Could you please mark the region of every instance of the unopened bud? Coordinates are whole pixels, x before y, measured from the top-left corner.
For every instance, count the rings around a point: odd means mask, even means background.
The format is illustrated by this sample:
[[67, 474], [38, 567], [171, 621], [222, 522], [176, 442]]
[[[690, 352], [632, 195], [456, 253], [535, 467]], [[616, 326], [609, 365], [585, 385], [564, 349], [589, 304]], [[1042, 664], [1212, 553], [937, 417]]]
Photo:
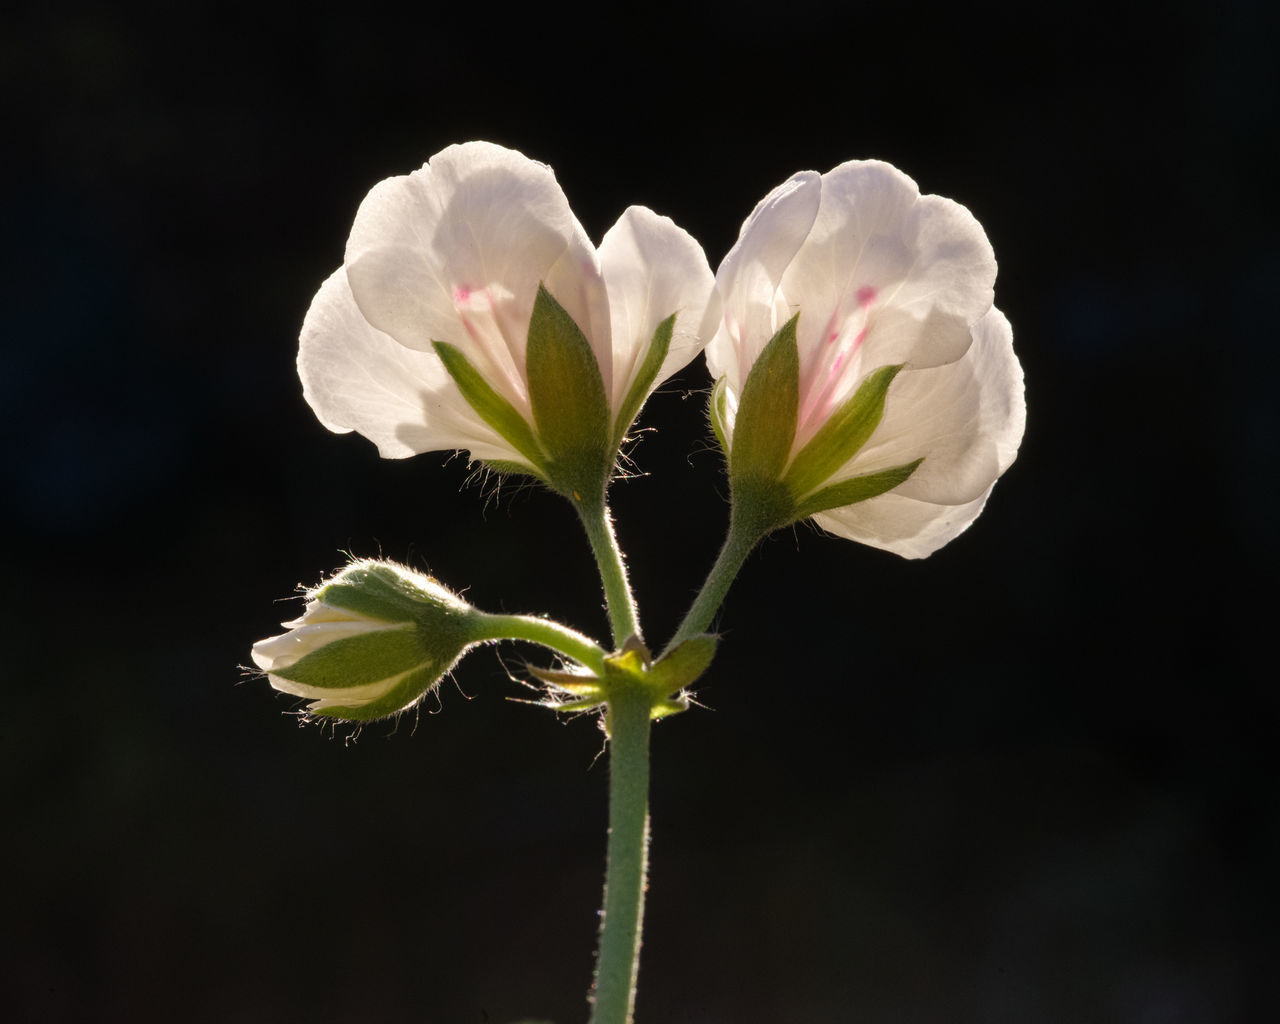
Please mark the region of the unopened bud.
[[251, 656], [276, 690], [309, 699], [308, 714], [353, 721], [367, 721], [393, 715], [414, 705], [441, 680], [471, 645], [485, 638], [479, 626], [481, 614], [438, 582], [390, 561], [357, 561], [306, 595], [307, 604], [301, 617], [283, 624], [290, 632], [255, 643]]

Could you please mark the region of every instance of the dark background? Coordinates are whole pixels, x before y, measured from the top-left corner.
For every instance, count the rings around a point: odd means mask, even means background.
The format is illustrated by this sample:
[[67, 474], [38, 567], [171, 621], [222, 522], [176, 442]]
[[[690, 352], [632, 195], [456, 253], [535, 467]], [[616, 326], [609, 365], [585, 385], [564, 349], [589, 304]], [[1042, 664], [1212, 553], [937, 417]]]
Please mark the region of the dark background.
[[[6, 116], [3, 401], [3, 701], [5, 1003], [21, 1021], [412, 1021], [505, 1024], [526, 1015], [584, 1021], [602, 866], [607, 768], [597, 727], [510, 701], [526, 648], [472, 654], [418, 720], [367, 728], [355, 743], [295, 724], [292, 702], [242, 672], [250, 645], [299, 609], [285, 597], [356, 555], [385, 555], [431, 571], [486, 609], [547, 612], [598, 636], [606, 626], [586, 544], [566, 505], [543, 492], [506, 490], [487, 502], [460, 459], [379, 460], [366, 440], [325, 432], [303, 401], [293, 367], [298, 327], [368, 188], [456, 141], [486, 137], [549, 163], [593, 239], [631, 202], [667, 213], [702, 241], [714, 268], [756, 200], [795, 170], [878, 156], [975, 211], [1001, 260], [997, 291], [1027, 375], [1028, 431], [1017, 461], [970, 532], [928, 560], [912, 563], [804, 528], [773, 537], [747, 564], [720, 618], [726, 640], [692, 711], [655, 729], [653, 868], [639, 1005], [641, 1022], [1216, 1024], [1273, 1019], [1280, 808], [1273, 749], [1280, 719], [1270, 658], [1274, 610], [1277, 409], [1276, 14], [1270, 4], [877, 5], [697, 3], [566, 8], [357, 4], [334, 16], [318, 8], [199, 3], [111, 9], [46, 2], [8, 16], [0, 42], [0, 93]], [[726, 482], [703, 415], [708, 378], [699, 360], [649, 404], [637, 460], [647, 476], [614, 487], [615, 512], [650, 639], [669, 636], [713, 556], [724, 526]]]

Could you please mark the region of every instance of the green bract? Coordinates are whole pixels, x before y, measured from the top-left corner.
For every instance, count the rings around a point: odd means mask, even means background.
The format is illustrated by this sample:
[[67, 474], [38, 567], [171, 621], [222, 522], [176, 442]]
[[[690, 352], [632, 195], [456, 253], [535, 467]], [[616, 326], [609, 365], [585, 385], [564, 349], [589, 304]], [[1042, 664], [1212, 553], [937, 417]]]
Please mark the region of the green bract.
[[560, 711], [587, 710], [605, 706], [623, 694], [640, 695], [650, 705], [650, 718], [657, 719], [688, 710], [689, 702], [685, 690], [708, 669], [715, 653], [718, 638], [711, 634], [697, 634], [684, 641], [655, 662], [643, 643], [633, 639], [619, 651], [604, 658], [603, 671], [599, 673], [553, 671], [530, 668], [530, 672], [553, 692], [572, 698], [564, 701], [553, 700], [550, 705]]

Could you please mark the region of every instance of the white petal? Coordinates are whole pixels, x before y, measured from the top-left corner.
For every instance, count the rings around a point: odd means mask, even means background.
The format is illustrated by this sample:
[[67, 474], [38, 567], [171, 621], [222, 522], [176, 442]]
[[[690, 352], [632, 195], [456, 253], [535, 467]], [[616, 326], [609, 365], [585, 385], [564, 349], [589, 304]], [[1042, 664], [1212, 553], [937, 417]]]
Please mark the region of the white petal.
[[[975, 325], [973, 345], [963, 359], [953, 366], [903, 373], [891, 386], [884, 419], [866, 449], [845, 469], [863, 473], [905, 463], [924, 454], [926, 460], [906, 483], [890, 492], [864, 502], [818, 514], [813, 520], [830, 532], [913, 559], [928, 556], [964, 531], [980, 514], [997, 478], [1013, 463], [1026, 426], [1022, 370], [1012, 350], [1012, 332], [1006, 317], [994, 308]], [[909, 387], [899, 394], [899, 382]]]
[[705, 353], [713, 380], [725, 376], [729, 390], [738, 395], [755, 360], [781, 324], [777, 316], [778, 290], [784, 274], [809, 234], [819, 207], [821, 183], [817, 172], [807, 171], [796, 174], [768, 194], [744, 222], [738, 240], [722, 262], [716, 276], [717, 303], [710, 305], [701, 335], [711, 337]]
[[687, 364], [703, 348], [699, 333], [714, 279], [701, 245], [672, 221], [646, 208], [633, 206], [628, 209], [603, 238], [598, 254], [608, 293], [613, 351], [612, 380], [610, 384], [611, 408], [616, 412], [634, 380], [657, 326], [674, 312], [677, 316], [669, 351], [654, 382], [655, 387]]
[[475, 142], [447, 148], [416, 172], [379, 183], [360, 206], [347, 246], [345, 259], [355, 299], [367, 320], [405, 346], [427, 352], [435, 340], [457, 346], [488, 381], [520, 410], [529, 413], [524, 360], [528, 324], [539, 283], [544, 285], [575, 319], [593, 345], [608, 379], [610, 351], [607, 299], [594, 250], [549, 168], [503, 147]]
[[297, 366], [306, 399], [324, 425], [335, 432], [357, 431], [376, 444], [383, 458], [402, 458], [426, 451], [468, 449], [472, 458], [524, 462], [523, 458], [474, 413], [435, 354], [410, 350], [368, 324], [354, 301], [346, 273], [340, 269], [324, 282], [308, 310], [301, 333]]
[[849, 506], [817, 514], [812, 518], [820, 527], [836, 535], [914, 559], [928, 556], [962, 533], [979, 515], [990, 493], [989, 489], [973, 500], [962, 505], [934, 504], [907, 497], [895, 491]]
[[969, 348], [971, 325], [990, 308], [995, 275], [994, 255], [981, 227], [962, 206], [937, 196], [920, 196], [915, 182], [894, 167], [877, 161], [853, 161], [840, 166], [822, 177], [820, 209], [805, 244], [788, 267], [780, 289], [789, 310], [799, 311], [800, 405], [796, 447], [803, 445], [850, 395], [866, 374], [881, 366], [902, 364], [917, 369], [953, 362]]
[[284, 634], [254, 643], [251, 656], [258, 668], [269, 672], [285, 669], [322, 646], [354, 636], [374, 631], [403, 627], [365, 619], [351, 619], [341, 622], [331, 621], [296, 627]]
[[1012, 347], [1012, 330], [1005, 316], [994, 308], [973, 329], [974, 340], [964, 357], [952, 364], [919, 371], [903, 370], [890, 386], [883, 419], [867, 445], [834, 479], [885, 469], [924, 457], [924, 463], [894, 493], [928, 502], [953, 505], [969, 503], [988, 489], [1013, 461], [1023, 433], [1025, 418], [1022, 371]]
[[[982, 228], [965, 207], [939, 196], [921, 196], [914, 181], [891, 165], [877, 161], [850, 161], [822, 176], [820, 208], [804, 245], [788, 267], [781, 286], [789, 307], [801, 313], [798, 333], [802, 370], [847, 317], [858, 315], [860, 305], [868, 311], [865, 339], [859, 343], [860, 366], [849, 367], [858, 378], [879, 366], [906, 362], [917, 369], [958, 359], [969, 343], [967, 329], [991, 306], [996, 270], [994, 254]], [[953, 322], [950, 330], [938, 329], [940, 323]], [[934, 329], [920, 328], [930, 320]]]

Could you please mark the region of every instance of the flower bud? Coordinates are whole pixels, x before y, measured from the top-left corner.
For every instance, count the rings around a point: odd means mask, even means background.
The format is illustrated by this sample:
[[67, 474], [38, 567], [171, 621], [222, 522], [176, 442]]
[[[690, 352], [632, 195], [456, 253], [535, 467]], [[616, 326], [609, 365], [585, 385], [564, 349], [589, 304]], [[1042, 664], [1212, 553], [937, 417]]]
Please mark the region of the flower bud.
[[257, 642], [252, 649], [252, 659], [275, 689], [311, 700], [306, 713], [344, 720], [368, 721], [400, 713], [417, 703], [452, 667], [469, 647], [484, 638], [479, 625], [480, 613], [436, 581], [390, 562], [365, 560], [353, 563], [333, 578], [307, 593], [305, 610], [300, 618], [283, 624], [290, 632]]

